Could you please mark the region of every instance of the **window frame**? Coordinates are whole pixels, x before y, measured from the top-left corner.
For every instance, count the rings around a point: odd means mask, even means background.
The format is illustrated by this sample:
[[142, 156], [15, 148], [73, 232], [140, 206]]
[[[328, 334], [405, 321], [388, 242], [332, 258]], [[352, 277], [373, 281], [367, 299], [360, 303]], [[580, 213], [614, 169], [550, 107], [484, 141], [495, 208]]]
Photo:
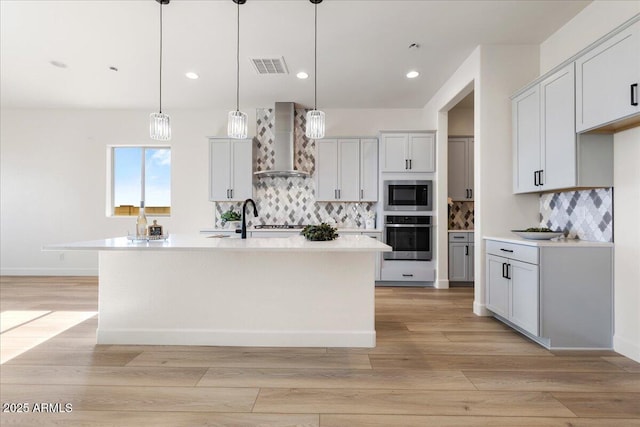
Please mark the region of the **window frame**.
[[[137, 216], [137, 213], [128, 215], [116, 215], [115, 210], [115, 150], [119, 148], [128, 148], [141, 149], [141, 157], [140, 161], [141, 173], [141, 189], [140, 200], [146, 202], [146, 151], [152, 149], [169, 150], [172, 155], [171, 145], [109, 145], [107, 148], [107, 186], [106, 215], [109, 217], [119, 217], [128, 218]], [[169, 213], [153, 213], [153, 217], [170, 217], [172, 208], [172, 198], [170, 195]], [[172, 178], [173, 174], [173, 169], [172, 167], [169, 176], [169, 185], [171, 191], [173, 184]], [[133, 206], [139, 209], [139, 204]]]

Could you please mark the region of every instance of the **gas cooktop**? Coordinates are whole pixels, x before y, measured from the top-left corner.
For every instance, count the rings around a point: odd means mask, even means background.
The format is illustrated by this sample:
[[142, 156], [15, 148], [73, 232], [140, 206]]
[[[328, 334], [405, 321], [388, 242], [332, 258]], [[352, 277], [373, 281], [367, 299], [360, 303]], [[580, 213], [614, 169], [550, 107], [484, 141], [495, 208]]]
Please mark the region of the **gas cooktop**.
[[254, 228], [255, 229], [303, 229], [305, 225], [296, 225], [274, 224], [266, 224], [264, 225], [255, 225]]

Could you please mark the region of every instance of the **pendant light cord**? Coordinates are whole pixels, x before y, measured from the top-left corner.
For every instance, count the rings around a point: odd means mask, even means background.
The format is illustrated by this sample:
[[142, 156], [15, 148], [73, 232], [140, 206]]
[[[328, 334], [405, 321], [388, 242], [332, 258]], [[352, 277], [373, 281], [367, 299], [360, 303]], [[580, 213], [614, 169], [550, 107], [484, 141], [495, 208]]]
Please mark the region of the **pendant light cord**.
[[314, 110], [317, 110], [317, 2], [314, 5]]
[[163, 6], [160, 2], [160, 53], [159, 57], [160, 61], [159, 72], [159, 94], [160, 92], [159, 101], [159, 113], [162, 113], [162, 66], [163, 36], [162, 38], [163, 30], [162, 28], [163, 24], [163, 17], [162, 12]]
[[240, 63], [239, 54], [240, 30], [240, 2], [237, 2], [237, 41], [236, 70], [236, 111], [239, 111], [239, 61]]

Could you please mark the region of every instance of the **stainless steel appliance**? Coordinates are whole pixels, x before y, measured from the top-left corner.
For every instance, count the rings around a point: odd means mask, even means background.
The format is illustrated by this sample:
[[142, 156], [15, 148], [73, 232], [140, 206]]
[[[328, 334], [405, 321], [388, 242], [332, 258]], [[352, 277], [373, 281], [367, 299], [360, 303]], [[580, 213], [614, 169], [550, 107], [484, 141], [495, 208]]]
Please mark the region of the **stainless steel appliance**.
[[393, 248], [393, 252], [385, 252], [382, 257], [386, 260], [419, 260], [423, 261], [432, 259], [432, 216], [407, 216], [387, 215], [385, 218], [385, 235], [386, 243]]
[[430, 180], [390, 180], [384, 182], [384, 211], [432, 211], [432, 200], [433, 182]]

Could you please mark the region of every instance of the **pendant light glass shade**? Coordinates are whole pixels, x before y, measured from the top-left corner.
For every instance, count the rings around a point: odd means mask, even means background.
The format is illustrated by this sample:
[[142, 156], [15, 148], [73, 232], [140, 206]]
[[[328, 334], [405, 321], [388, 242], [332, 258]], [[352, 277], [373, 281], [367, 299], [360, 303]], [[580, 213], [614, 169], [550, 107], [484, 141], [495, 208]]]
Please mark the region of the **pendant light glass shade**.
[[170, 119], [169, 115], [162, 113], [151, 113], [150, 116], [150, 137], [155, 140], [163, 141], [167, 141], [171, 139], [171, 132]]
[[237, 32], [236, 37], [237, 44], [236, 55], [236, 110], [229, 112], [228, 119], [228, 137], [235, 139], [243, 139], [247, 138], [248, 132], [248, 119], [246, 113], [239, 111], [239, 65], [240, 21], [240, 5], [246, 3], [246, 0], [232, 0], [237, 6]]
[[325, 134], [325, 113], [321, 111], [313, 109], [307, 112], [306, 117], [306, 125], [305, 134], [307, 138], [314, 139], [320, 139], [324, 138]]
[[247, 138], [248, 132], [248, 123], [247, 114], [243, 112], [239, 111], [230, 111], [228, 118], [228, 137], [236, 139], [243, 139]]
[[167, 141], [171, 139], [171, 128], [169, 115], [162, 113], [162, 44], [163, 40], [162, 35], [163, 34], [162, 27], [163, 22], [162, 15], [163, 4], [169, 4], [170, 0], [156, 0], [160, 6], [160, 44], [159, 67], [159, 112], [150, 114], [150, 138], [156, 140], [163, 141]]
[[309, 0], [314, 6], [314, 109], [307, 112], [306, 117], [306, 123], [305, 136], [310, 139], [322, 139], [325, 135], [325, 113], [321, 111], [317, 110], [317, 5], [323, 1], [321, 0]]

